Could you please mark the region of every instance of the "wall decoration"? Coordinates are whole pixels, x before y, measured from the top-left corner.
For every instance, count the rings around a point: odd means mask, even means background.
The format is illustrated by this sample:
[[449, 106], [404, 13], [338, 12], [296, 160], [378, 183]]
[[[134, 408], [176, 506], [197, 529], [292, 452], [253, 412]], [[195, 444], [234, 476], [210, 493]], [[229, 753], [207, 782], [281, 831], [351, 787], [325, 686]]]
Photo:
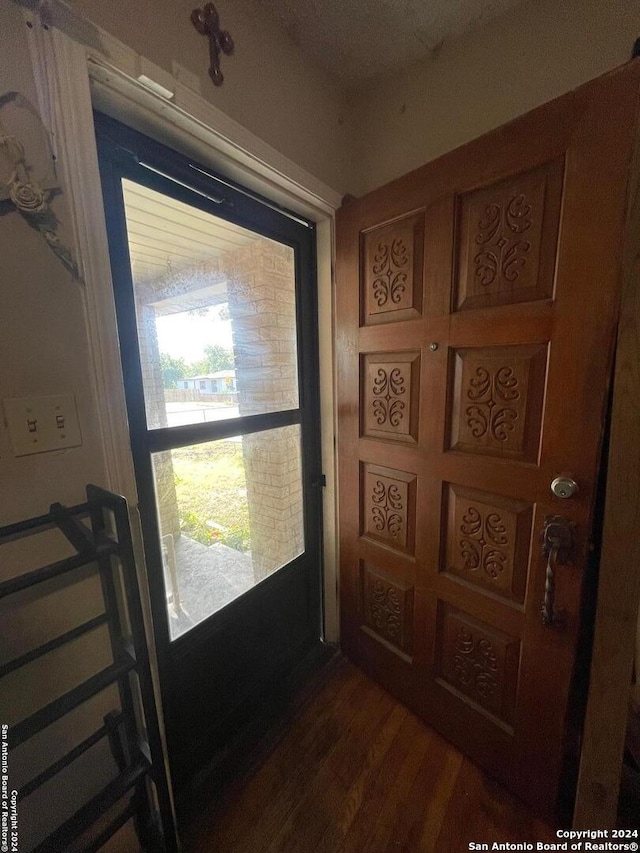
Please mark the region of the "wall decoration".
[[[0, 120], [0, 188], [5, 190], [0, 197], [0, 216], [17, 210], [29, 225], [41, 234], [48, 245], [77, 281], [83, 282], [77, 264], [70, 250], [65, 246], [57, 232], [59, 222], [49, 203], [62, 191], [46, 176], [39, 181], [33, 174], [33, 169], [28, 160], [23, 142], [15, 136], [8, 133]], [[0, 96], [0, 110], [9, 105], [30, 111], [36, 119], [50, 149], [49, 141], [37, 111], [30, 102], [19, 93], [11, 91]]]
[[220, 28], [218, 12], [213, 3], [208, 3], [201, 9], [194, 9], [191, 14], [191, 20], [194, 26], [199, 33], [209, 38], [210, 65], [209, 74], [215, 86], [221, 86], [225, 78], [220, 67], [220, 52], [230, 55], [234, 52], [234, 42], [229, 32]]

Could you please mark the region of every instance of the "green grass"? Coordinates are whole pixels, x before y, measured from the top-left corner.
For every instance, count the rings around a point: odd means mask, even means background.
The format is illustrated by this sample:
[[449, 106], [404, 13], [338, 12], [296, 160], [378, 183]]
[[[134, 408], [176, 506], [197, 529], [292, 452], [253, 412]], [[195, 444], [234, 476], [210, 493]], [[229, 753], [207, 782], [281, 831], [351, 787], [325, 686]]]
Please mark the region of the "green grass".
[[[246, 483], [241, 442], [220, 441], [212, 443], [177, 449], [172, 452], [174, 475], [182, 532], [193, 539], [207, 545], [218, 541], [241, 551], [250, 549], [249, 516], [246, 495]], [[208, 521], [213, 522], [222, 529], [207, 527]]]

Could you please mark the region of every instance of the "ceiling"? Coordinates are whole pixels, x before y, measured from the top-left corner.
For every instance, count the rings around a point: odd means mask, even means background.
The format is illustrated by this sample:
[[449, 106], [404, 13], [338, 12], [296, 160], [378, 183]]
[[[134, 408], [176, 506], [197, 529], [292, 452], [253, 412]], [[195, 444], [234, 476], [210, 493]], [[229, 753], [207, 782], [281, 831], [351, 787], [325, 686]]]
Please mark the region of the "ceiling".
[[[197, 266], [246, 245], [256, 239], [255, 234], [241, 227], [124, 178], [123, 187], [129, 249], [133, 278], [136, 285], [157, 285], [180, 274], [189, 271], [191, 279], [195, 279]], [[202, 282], [203, 286], [210, 283], [211, 273], [207, 282]]]
[[351, 84], [409, 66], [413, 62], [426, 58], [446, 39], [452, 39], [480, 26], [525, 0], [303, 0], [257, 0], [271, 11], [289, 32], [295, 42], [323, 68], [339, 77], [344, 83]]

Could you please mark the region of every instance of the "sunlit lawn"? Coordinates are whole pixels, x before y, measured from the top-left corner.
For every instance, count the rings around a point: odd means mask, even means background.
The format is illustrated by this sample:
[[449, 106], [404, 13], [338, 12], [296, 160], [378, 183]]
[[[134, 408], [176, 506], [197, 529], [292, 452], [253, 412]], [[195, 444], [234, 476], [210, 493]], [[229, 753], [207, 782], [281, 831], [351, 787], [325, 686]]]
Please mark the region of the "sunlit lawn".
[[[191, 538], [208, 545], [214, 542], [221, 542], [242, 551], [249, 550], [249, 517], [246, 493], [246, 481], [241, 442], [219, 441], [173, 450], [172, 455], [175, 481], [182, 532]], [[206, 522], [212, 522], [219, 527], [208, 526]]]

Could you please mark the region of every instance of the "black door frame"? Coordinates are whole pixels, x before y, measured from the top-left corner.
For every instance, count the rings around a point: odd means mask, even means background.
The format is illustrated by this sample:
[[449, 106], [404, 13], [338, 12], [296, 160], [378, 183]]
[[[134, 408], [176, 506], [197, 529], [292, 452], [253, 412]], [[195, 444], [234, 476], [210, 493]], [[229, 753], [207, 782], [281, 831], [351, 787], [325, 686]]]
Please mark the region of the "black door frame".
[[[320, 415], [315, 226], [189, 158], [100, 113], [94, 113], [128, 417], [152, 607], [162, 701], [166, 721], [170, 763], [175, 785], [180, 788], [226, 747], [269, 694], [277, 693], [279, 680], [318, 651], [322, 632], [322, 473], [320, 449]], [[295, 253], [299, 399], [298, 409], [212, 422], [151, 430], [147, 428], [133, 289], [121, 178], [127, 178], [182, 202], [292, 247]], [[158, 451], [291, 425], [301, 424], [305, 551], [302, 555], [175, 640], [170, 641], [161, 555], [151, 456]], [[256, 679], [250, 693], [238, 691], [236, 704], [223, 719], [212, 720], [210, 729], [198, 733], [196, 746], [187, 744], [189, 733], [176, 731], [182, 726], [174, 684], [186, 661], [205, 646], [218, 649], [215, 658], [209, 655], [208, 664], [214, 668], [225, 655], [237, 654], [236, 667], [246, 667], [246, 678]], [[305, 614], [295, 613], [305, 626], [296, 636], [295, 643], [265, 665], [264, 649], [259, 654], [245, 647], [240, 655], [228, 637], [240, 625], [252, 634], [256, 615], [251, 596], [259, 589], [266, 605], [282, 618], [297, 602], [288, 587], [294, 585], [298, 599], [304, 594]], [[255, 640], [261, 642], [273, 626], [263, 625]], [[233, 678], [221, 670], [220, 677]]]

